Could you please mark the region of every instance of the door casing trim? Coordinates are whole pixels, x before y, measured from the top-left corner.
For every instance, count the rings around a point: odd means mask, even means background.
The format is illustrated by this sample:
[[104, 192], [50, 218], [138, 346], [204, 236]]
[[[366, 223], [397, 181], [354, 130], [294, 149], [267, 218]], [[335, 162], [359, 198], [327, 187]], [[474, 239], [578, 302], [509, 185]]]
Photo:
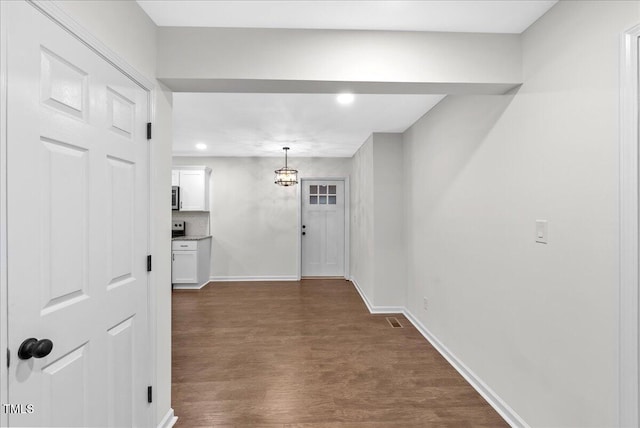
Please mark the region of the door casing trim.
[[344, 235], [344, 279], [350, 279], [350, 243], [349, 239], [350, 235], [350, 197], [349, 176], [344, 177], [301, 177], [299, 186], [297, 186], [296, 194], [298, 202], [297, 213], [297, 264], [297, 271], [296, 275], [298, 282], [302, 278], [301, 274], [302, 264], [302, 241], [300, 232], [302, 229], [302, 186], [305, 181], [320, 181], [324, 180], [331, 181], [344, 181]]
[[639, 174], [638, 168], [639, 142], [638, 128], [639, 100], [639, 81], [638, 55], [640, 32], [640, 24], [624, 32], [622, 36], [620, 62], [620, 98], [619, 193], [620, 197], [619, 204], [619, 272], [619, 355], [618, 391], [619, 415], [618, 427], [637, 427], [640, 421], [638, 408], [640, 396], [639, 347], [639, 277], [638, 273], [639, 212], [638, 208]]
[[[8, 39], [7, 18], [7, 2], [0, 1], [0, 131], [0, 172], [0, 295], [0, 378], [7, 380], [0, 382], [0, 403], [8, 403], [8, 373], [7, 361], [8, 337], [8, 306], [7, 297], [8, 293], [7, 250], [7, 234], [8, 230], [7, 221], [7, 128], [7, 79], [8, 75], [7, 56]], [[0, 411], [0, 426], [8, 426], [8, 414]]]

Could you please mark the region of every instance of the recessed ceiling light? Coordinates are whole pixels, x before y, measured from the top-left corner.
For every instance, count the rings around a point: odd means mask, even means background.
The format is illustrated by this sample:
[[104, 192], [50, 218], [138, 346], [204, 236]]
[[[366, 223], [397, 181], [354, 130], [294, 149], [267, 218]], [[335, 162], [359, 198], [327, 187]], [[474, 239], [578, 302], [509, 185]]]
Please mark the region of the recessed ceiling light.
[[200, 150], [205, 150], [207, 147], [207, 145], [203, 143], [197, 143], [195, 147]]
[[354, 100], [354, 95], [350, 93], [342, 93], [337, 96], [337, 102], [344, 105], [349, 104], [351, 104]]

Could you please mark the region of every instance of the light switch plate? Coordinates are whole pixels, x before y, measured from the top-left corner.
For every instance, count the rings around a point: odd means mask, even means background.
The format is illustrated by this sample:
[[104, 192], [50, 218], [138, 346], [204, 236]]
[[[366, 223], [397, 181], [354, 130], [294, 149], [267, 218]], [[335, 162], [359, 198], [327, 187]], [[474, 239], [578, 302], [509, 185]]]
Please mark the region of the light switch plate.
[[535, 235], [535, 240], [537, 243], [541, 243], [548, 244], [548, 224], [547, 220], [536, 220]]

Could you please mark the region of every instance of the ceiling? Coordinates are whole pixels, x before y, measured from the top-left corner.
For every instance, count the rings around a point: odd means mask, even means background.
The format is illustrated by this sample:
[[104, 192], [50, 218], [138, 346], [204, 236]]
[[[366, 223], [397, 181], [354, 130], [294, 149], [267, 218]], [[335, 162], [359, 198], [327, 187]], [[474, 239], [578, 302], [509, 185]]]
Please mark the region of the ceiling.
[[[403, 132], [442, 99], [444, 95], [391, 95], [359, 94], [355, 96], [354, 102], [348, 105], [338, 104], [335, 94], [285, 94], [175, 93], [173, 101], [174, 121], [174, 141], [173, 150], [175, 155], [238, 156], [283, 156], [282, 146], [290, 146], [289, 156], [294, 157], [351, 157], [372, 132]], [[205, 144], [207, 148], [201, 151], [196, 148], [197, 143]]]
[[503, 33], [521, 33], [556, 3], [556, 1], [529, 0], [525, 1], [513, 0], [484, 1], [480, 0], [408, 1], [296, 0], [273, 1], [269, 0], [245, 1], [138, 0], [139, 4], [158, 26], [168, 26], [259, 28], [337, 29], [352, 30], [432, 31]]
[[[174, 122], [174, 155], [219, 156], [282, 156], [282, 146], [291, 146], [290, 156], [351, 157], [372, 132], [402, 132], [439, 102], [445, 95], [359, 94], [351, 105], [338, 105], [335, 94], [285, 94], [175, 93], [173, 106]], [[293, 0], [277, 1], [263, 0], [253, 1], [136, 0], [157, 25], [214, 27], [417, 31], [485, 32], [492, 33], [521, 33], [554, 5], [556, 1], [483, 0], [461, 1], [452, 0], [440, 1]], [[208, 146], [203, 150], [195, 148], [198, 143]]]

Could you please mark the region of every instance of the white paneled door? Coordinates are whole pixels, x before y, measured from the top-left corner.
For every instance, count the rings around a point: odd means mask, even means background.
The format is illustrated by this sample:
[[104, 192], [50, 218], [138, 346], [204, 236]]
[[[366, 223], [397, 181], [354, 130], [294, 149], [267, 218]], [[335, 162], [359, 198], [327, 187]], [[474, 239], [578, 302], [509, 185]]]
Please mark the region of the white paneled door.
[[[146, 128], [148, 117], [148, 93], [75, 37], [26, 2], [7, 2], [8, 21], [7, 197], [8, 207], [8, 343], [11, 354], [8, 384], [9, 402], [22, 407], [9, 411], [9, 426], [72, 427], [110, 426], [115, 427], [148, 426], [147, 385], [150, 379], [146, 256], [148, 249], [148, 207], [149, 191]], [[17, 351], [28, 338], [38, 339], [20, 355]], [[47, 355], [47, 339], [54, 346]]]
[[345, 210], [344, 181], [338, 180], [302, 180], [301, 184], [302, 206], [302, 261], [301, 272], [302, 276], [322, 276], [341, 277], [345, 275], [344, 263], [345, 255]]

